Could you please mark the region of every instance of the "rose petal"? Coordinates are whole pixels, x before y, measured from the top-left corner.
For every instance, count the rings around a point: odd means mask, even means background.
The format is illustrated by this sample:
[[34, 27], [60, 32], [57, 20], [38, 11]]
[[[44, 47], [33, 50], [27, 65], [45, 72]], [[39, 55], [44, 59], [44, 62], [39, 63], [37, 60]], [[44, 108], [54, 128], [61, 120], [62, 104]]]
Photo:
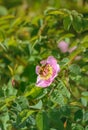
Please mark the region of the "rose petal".
[[51, 64], [56, 63], [57, 65], [57, 60], [52, 56], [49, 56], [47, 60], [47, 63], [53, 63]]
[[40, 64], [45, 65], [46, 64], [46, 60], [42, 60], [40, 63]]
[[41, 66], [40, 68], [40, 66], [36, 66], [36, 74], [39, 74]]
[[54, 68], [53, 70], [52, 77], [50, 78], [54, 79], [56, 77], [57, 73], [57, 72]]
[[49, 56], [47, 60], [47, 63], [51, 65], [54, 69], [57, 68], [57, 63], [56, 59], [52, 56]]
[[52, 80], [48, 79], [50, 80], [44, 80], [39, 77], [41, 76], [38, 76], [36, 86], [39, 87], [46, 87], [50, 86], [50, 85], [52, 82]]
[[60, 67], [58, 63], [57, 66], [57, 73], [60, 72]]
[[61, 52], [65, 53], [69, 50], [68, 49], [69, 44], [64, 41], [62, 41], [58, 43], [58, 47], [61, 51]]
[[53, 80], [56, 76], [57, 78], [58, 72], [60, 72], [60, 67], [57, 63], [57, 68], [53, 68], [53, 73], [51, 79]]
[[75, 46], [73, 47], [68, 49], [68, 52], [71, 53], [77, 49], [77, 46]]

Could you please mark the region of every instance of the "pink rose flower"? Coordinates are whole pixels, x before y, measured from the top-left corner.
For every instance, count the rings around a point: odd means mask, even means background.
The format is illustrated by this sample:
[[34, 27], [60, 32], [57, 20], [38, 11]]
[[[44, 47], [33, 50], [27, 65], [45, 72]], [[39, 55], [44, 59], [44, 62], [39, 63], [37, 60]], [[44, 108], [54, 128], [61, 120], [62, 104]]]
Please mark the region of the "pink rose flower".
[[58, 43], [58, 47], [61, 51], [61, 52], [65, 53], [69, 50], [68, 49], [69, 44], [64, 41], [62, 41]]
[[36, 86], [41, 87], [46, 87], [51, 86], [49, 85], [53, 82], [54, 78], [58, 75], [58, 72], [60, 72], [60, 67], [58, 63], [57, 65], [57, 61], [53, 56], [49, 56], [47, 59], [40, 62], [41, 66], [36, 66], [36, 74], [38, 75], [37, 79]]
[[69, 44], [64, 41], [62, 41], [58, 43], [58, 47], [61, 51], [62, 53], [66, 53], [67, 52], [71, 53], [77, 49], [77, 46], [75, 46], [71, 48], [69, 48]]

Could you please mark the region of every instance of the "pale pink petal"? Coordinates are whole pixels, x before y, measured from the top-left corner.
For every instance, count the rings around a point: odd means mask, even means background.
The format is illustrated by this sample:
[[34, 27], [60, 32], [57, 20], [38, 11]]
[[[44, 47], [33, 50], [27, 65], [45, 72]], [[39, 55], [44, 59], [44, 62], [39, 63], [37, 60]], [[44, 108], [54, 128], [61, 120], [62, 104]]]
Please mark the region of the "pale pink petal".
[[39, 74], [41, 66], [40, 68], [40, 66], [36, 66], [36, 74]]
[[52, 63], [57, 64], [57, 60], [52, 56], [49, 56], [47, 60], [47, 63], [51, 63], [54, 64]]
[[58, 63], [57, 66], [57, 73], [60, 72], [60, 67]]
[[39, 77], [38, 75], [37, 80], [36, 86], [39, 87], [46, 87], [50, 86], [50, 85], [52, 82], [52, 80], [48, 79], [50, 80], [44, 80], [40, 78], [40, 75]]
[[58, 74], [56, 70], [53, 70], [53, 73], [51, 79], [53, 80]]
[[56, 76], [57, 78], [58, 72], [60, 72], [60, 67], [57, 63], [57, 68], [53, 68], [53, 73], [51, 79], [54, 79]]
[[60, 67], [57, 63], [56, 59], [52, 56], [50, 56], [50, 58], [49, 56], [47, 60], [48, 64], [50, 64], [52, 67], [54, 72], [53, 73], [55, 76], [56, 74], [56, 73], [60, 72]]
[[45, 65], [46, 64], [46, 60], [42, 60], [40, 63], [40, 64]]
[[61, 52], [65, 53], [69, 50], [68, 49], [69, 44], [64, 41], [62, 41], [58, 43], [58, 47], [61, 51]]
[[71, 53], [77, 49], [77, 46], [75, 46], [73, 47], [68, 49], [68, 52]]
[[57, 68], [57, 63], [56, 59], [52, 56], [49, 56], [47, 60], [47, 63], [51, 65], [54, 69]]
[[50, 86], [53, 81], [53, 79], [51, 78], [47, 80], [45, 80], [45, 84], [48, 86]]

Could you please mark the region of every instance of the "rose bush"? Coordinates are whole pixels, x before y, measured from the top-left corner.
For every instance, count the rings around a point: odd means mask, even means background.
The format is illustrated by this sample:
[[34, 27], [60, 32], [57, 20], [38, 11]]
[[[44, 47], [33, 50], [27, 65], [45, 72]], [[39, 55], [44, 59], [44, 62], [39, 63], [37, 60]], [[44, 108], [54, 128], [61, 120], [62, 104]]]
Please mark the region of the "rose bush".
[[28, 0], [11, 0], [13, 1], [5, 0], [0, 0], [0, 129], [3, 130], [88, 130], [88, 5], [87, 0], [70, 0], [72, 1], [67, 0], [61, 1], [63, 0], [47, 0], [49, 1], [43, 0], [36, 1]]

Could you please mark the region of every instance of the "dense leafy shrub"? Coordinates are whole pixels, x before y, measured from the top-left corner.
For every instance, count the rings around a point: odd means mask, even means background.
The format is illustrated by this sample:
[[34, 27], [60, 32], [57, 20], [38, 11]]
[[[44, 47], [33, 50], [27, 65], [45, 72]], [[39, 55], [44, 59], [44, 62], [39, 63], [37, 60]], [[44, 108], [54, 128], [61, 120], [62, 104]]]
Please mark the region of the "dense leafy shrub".
[[[46, 9], [42, 15], [35, 16], [34, 14], [29, 15], [25, 4], [18, 8], [14, 11], [14, 6], [21, 4], [21, 0], [18, 1], [14, 0], [13, 3], [9, 1], [10, 5], [7, 1], [7, 9], [4, 7], [6, 4], [3, 0], [2, 2], [3, 8], [1, 8], [4, 12], [2, 10], [0, 21], [0, 129], [3, 130], [65, 130], [88, 130], [88, 16], [79, 12], [75, 10], [50, 8]], [[60, 66], [60, 71], [57, 76], [51, 84], [51, 85], [45, 88], [39, 87], [36, 86], [37, 75], [35, 70], [37, 65], [40, 65], [40, 61], [48, 58], [49, 56], [53, 56], [57, 61]], [[63, 46], [65, 47], [65, 44], [67, 45], [67, 50], [63, 51]], [[66, 43], [61, 47], [58, 45], [62, 42]]]

